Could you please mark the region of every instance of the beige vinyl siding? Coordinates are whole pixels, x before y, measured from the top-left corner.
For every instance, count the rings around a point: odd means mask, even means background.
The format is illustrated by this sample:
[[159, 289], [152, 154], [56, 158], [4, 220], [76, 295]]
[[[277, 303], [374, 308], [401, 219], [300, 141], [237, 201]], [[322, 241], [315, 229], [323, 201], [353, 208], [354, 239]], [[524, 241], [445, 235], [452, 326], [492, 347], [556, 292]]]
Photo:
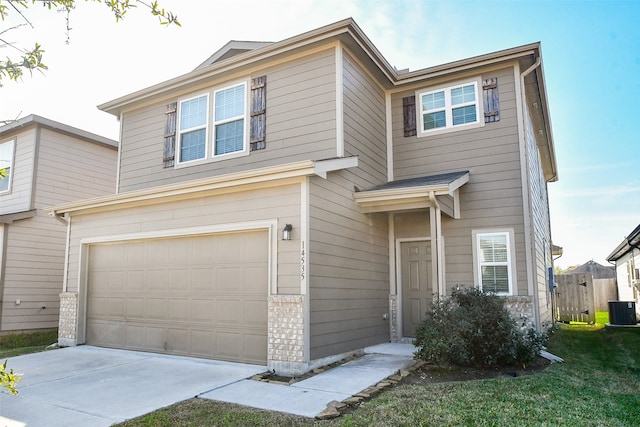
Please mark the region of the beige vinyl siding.
[[36, 180], [36, 207], [40, 208], [62, 203], [115, 193], [116, 183], [117, 155], [117, 149], [102, 146], [45, 129], [41, 129], [40, 133]]
[[529, 183], [529, 195], [531, 222], [533, 236], [534, 290], [537, 294], [540, 320], [541, 326], [547, 322], [552, 322], [553, 318], [551, 294], [548, 287], [547, 268], [552, 266], [550, 249], [551, 239], [547, 185], [545, 181], [539, 152], [536, 141], [536, 133], [533, 127], [527, 102], [525, 102], [524, 110], [525, 124], [525, 144], [527, 152], [527, 171]]
[[[44, 128], [33, 128], [28, 132], [29, 138], [18, 137], [22, 145], [21, 158], [33, 157], [33, 152], [23, 147], [37, 147], [36, 173], [29, 167], [28, 180], [35, 179], [33, 204], [36, 214], [33, 218], [16, 221], [6, 226], [7, 244], [6, 248], [1, 328], [6, 331], [15, 330], [53, 328], [58, 327], [59, 294], [62, 290], [67, 227], [44, 212], [41, 208], [56, 204], [113, 193], [115, 189], [116, 161], [116, 150]], [[31, 143], [31, 138], [37, 137], [37, 143]]]
[[386, 137], [385, 96], [382, 90], [345, 50], [343, 65], [343, 99], [345, 155], [357, 155], [359, 161], [358, 168], [352, 172], [362, 180], [365, 189], [386, 182], [387, 155], [386, 150]]
[[61, 292], [64, 262], [66, 227], [39, 211], [36, 217], [14, 222], [5, 227], [6, 248], [4, 270], [4, 284], [0, 330], [7, 331], [54, 328], [58, 326], [59, 294]]
[[225, 83], [221, 81], [211, 81], [211, 86], [198, 91], [186, 92], [176, 92], [174, 99], [125, 113], [122, 122], [123, 138], [120, 171], [120, 192], [152, 187], [211, 176], [309, 159], [316, 160], [336, 157], [336, 147], [335, 56], [333, 47], [276, 65], [265, 64], [265, 68], [249, 72], [242, 78], [252, 78], [267, 75], [266, 102], [266, 149], [250, 152], [248, 155], [189, 166], [180, 166], [176, 168], [163, 168], [163, 149], [166, 103], [199, 94]]
[[310, 180], [309, 249], [310, 335], [310, 360], [361, 348], [365, 346], [388, 341], [389, 334], [388, 323], [382, 316], [388, 312], [388, 267], [387, 218], [385, 214], [361, 214], [352, 199], [354, 176], [349, 170], [330, 174], [326, 180], [315, 177]]
[[[445, 242], [445, 265], [447, 294], [459, 284], [476, 285], [473, 275], [472, 230], [509, 228], [514, 230], [517, 284], [514, 288], [517, 295], [528, 295], [521, 171], [514, 75], [513, 67], [489, 71], [481, 74], [482, 80], [497, 76], [500, 102], [500, 121], [486, 124], [482, 127], [466, 130], [459, 130], [433, 136], [419, 137], [403, 137], [402, 97], [414, 95], [414, 89], [392, 95], [392, 111], [394, 154], [394, 179], [402, 179], [441, 173], [468, 170], [470, 174], [469, 182], [460, 188], [461, 218], [455, 220], [443, 214], [442, 231]], [[417, 213], [408, 215], [418, 217], [411, 220], [419, 224], [419, 236], [429, 232], [428, 215]]]
[[36, 129], [32, 127], [25, 131], [15, 134], [15, 136], [4, 137], [0, 139], [0, 143], [14, 141], [14, 160], [11, 175], [12, 182], [10, 192], [0, 194], [0, 215], [19, 212], [27, 211], [31, 209], [33, 171], [36, 146]]
[[[253, 221], [278, 220], [278, 230], [282, 229], [286, 223], [300, 224], [300, 184], [285, 184], [281, 186], [234, 192], [221, 191], [209, 196], [127, 208], [72, 216], [73, 223], [70, 242], [69, 265], [67, 286], [69, 291], [77, 292], [79, 283], [80, 239], [104, 237], [133, 233], [150, 232], [226, 224], [234, 224]], [[278, 281], [282, 283], [276, 292], [284, 294], [300, 294], [299, 246], [295, 241], [285, 242], [278, 239]]]

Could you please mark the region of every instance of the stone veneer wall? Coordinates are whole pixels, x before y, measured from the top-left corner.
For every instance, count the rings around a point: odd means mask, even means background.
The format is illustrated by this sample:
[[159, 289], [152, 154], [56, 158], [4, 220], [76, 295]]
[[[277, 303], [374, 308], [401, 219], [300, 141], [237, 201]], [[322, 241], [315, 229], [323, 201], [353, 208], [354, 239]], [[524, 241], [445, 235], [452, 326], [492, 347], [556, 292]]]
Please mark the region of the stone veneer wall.
[[59, 294], [60, 300], [60, 310], [58, 336], [58, 345], [63, 347], [70, 346], [75, 346], [77, 342], [77, 293], [73, 292], [64, 292]]
[[305, 372], [308, 365], [304, 352], [304, 295], [271, 295], [268, 299], [268, 368], [287, 375], [301, 374]]
[[533, 296], [510, 296], [506, 298], [506, 306], [510, 311], [512, 316], [520, 326], [527, 328], [535, 327], [535, 317]]
[[389, 302], [390, 324], [390, 340], [393, 342], [397, 342], [402, 339], [402, 337], [398, 329], [399, 319], [397, 295], [389, 294]]

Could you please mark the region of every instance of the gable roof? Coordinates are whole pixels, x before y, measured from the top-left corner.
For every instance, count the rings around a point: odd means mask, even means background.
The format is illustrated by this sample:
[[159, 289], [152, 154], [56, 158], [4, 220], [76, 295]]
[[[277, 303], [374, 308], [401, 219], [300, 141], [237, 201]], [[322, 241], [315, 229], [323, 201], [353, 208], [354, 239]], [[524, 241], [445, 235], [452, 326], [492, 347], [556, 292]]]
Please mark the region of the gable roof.
[[616, 261], [626, 254], [634, 249], [640, 249], [640, 224], [612, 251], [612, 252], [607, 258], [608, 262]]
[[193, 70], [199, 70], [215, 63], [232, 57], [236, 55], [270, 45], [272, 42], [242, 41], [237, 41], [234, 40], [230, 41], [213, 54], [197, 67]]
[[168, 101], [179, 91], [183, 93], [196, 87], [204, 85], [210, 80], [253, 68], [260, 62], [280, 59], [321, 46], [325, 47], [338, 42], [353, 54], [386, 91], [400, 91], [406, 86], [418, 84], [428, 85], [431, 79], [493, 65], [518, 61], [522, 73], [521, 78], [525, 85], [530, 102], [537, 106], [531, 108], [534, 128], [539, 137], [539, 147], [546, 181], [556, 181], [558, 176], [552, 132], [542, 65], [540, 43], [533, 43], [414, 71], [398, 71], [390, 65], [351, 17], [277, 42], [229, 42], [191, 72], [99, 105], [99, 109], [119, 117], [122, 112], [155, 102]]
[[22, 131], [34, 126], [39, 126], [65, 134], [92, 143], [114, 149], [118, 149], [118, 142], [114, 140], [65, 124], [36, 115], [33, 114], [11, 122], [1, 127], [0, 128], [0, 138], [10, 134]]

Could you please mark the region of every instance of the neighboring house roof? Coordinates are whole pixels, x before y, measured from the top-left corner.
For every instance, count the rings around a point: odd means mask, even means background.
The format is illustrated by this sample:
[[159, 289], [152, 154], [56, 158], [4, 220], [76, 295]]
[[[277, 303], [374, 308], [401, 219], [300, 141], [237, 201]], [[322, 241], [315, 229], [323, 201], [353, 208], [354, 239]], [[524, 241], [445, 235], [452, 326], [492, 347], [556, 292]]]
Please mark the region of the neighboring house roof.
[[333, 41], [340, 41], [360, 61], [387, 91], [405, 85], [410, 85], [456, 73], [469, 71], [479, 67], [488, 66], [511, 61], [520, 61], [523, 81], [526, 75], [535, 80], [535, 103], [538, 107], [533, 111], [535, 130], [544, 138], [539, 145], [546, 181], [556, 181], [558, 174], [542, 65], [540, 43], [534, 43], [414, 71], [397, 70], [389, 64], [351, 17], [326, 26], [275, 43], [259, 42], [230, 42], [215, 53], [193, 71], [153, 86], [129, 94], [97, 106], [102, 110], [119, 117], [123, 111], [132, 109], [139, 105], [155, 101], [165, 100], [175, 96], [172, 92], [207, 84], [208, 80], [253, 67], [260, 61], [284, 59], [291, 55], [320, 46], [324, 46]]
[[118, 148], [118, 142], [114, 140], [86, 131], [49, 119], [36, 115], [32, 114], [0, 127], [0, 137], [12, 133], [23, 130], [32, 126], [40, 126], [84, 140], [88, 142], [116, 149]]
[[591, 260], [586, 263], [566, 273], [567, 274], [592, 274], [593, 279], [601, 279], [616, 278], [615, 267], [611, 266], [604, 266]]
[[612, 253], [607, 257], [607, 261], [612, 262], [617, 260], [626, 254], [634, 249], [640, 250], [640, 225], [639, 225], [612, 251]]

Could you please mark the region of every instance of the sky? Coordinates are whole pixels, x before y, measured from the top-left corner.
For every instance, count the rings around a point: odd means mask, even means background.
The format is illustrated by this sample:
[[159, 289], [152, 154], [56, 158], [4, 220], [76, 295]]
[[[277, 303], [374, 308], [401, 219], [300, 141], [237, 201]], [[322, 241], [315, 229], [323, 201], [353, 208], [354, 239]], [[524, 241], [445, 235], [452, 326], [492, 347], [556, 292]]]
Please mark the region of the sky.
[[[640, 97], [640, 1], [561, 1], [355, 0], [236, 0], [229, 2], [190, 0], [159, 0], [160, 5], [176, 14], [183, 26], [161, 26], [143, 6], [131, 11], [118, 24], [103, 4], [80, 1], [70, 15], [70, 33], [67, 41], [65, 15], [34, 6], [24, 13], [31, 23], [0, 34], [0, 38], [28, 48], [39, 42], [45, 50], [44, 61], [50, 69], [14, 82], [4, 79], [0, 94], [0, 121], [35, 114], [117, 140], [120, 128], [116, 118], [97, 109], [97, 105], [191, 71], [230, 40], [278, 41], [351, 16], [391, 65], [401, 68], [420, 69], [539, 41], [542, 45], [543, 64], [560, 181], [549, 184], [552, 235], [553, 243], [563, 247], [564, 254], [554, 264], [563, 268], [592, 260], [607, 266], [606, 258], [640, 222]], [[0, 24], [0, 32], [23, 22], [15, 13]], [[15, 56], [12, 47], [0, 47], [0, 57]]]

